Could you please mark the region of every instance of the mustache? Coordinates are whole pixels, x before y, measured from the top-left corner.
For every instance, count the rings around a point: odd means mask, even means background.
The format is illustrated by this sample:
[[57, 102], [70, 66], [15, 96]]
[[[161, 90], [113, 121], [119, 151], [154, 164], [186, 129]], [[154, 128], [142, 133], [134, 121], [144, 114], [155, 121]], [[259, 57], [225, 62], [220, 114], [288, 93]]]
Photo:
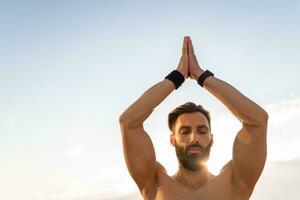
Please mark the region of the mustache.
[[197, 143], [195, 143], [190, 145], [186, 148], [186, 152], [187, 151], [191, 148], [196, 147], [201, 148], [202, 151], [204, 148], [203, 146]]
[[202, 146], [202, 145], [197, 142], [190, 145], [186, 147], [186, 151], [190, 150], [189, 149], [189, 148], [196, 147], [201, 148], [201, 150], [204, 150], [211, 147], [212, 145], [212, 140], [211, 140], [207, 147]]

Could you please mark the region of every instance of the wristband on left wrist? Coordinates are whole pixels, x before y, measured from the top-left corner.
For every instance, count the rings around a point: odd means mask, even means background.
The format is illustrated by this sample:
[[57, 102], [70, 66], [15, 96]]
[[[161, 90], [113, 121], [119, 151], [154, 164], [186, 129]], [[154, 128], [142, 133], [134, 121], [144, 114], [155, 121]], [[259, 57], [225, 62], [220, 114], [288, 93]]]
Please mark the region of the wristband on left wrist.
[[202, 87], [203, 87], [204, 82], [208, 77], [213, 76], [215, 75], [210, 71], [209, 70], [205, 70], [199, 77], [197, 80], [197, 83]]

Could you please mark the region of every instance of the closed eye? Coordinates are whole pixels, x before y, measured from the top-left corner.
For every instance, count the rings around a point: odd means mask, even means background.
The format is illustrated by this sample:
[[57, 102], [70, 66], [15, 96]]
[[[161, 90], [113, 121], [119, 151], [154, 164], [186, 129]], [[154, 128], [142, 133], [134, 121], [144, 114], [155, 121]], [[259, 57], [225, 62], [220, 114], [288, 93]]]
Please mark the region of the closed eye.
[[198, 131], [198, 133], [203, 134], [207, 134], [207, 132], [205, 131]]
[[183, 126], [179, 129], [179, 133], [182, 134], [189, 134], [191, 130], [192, 129], [188, 126]]
[[189, 130], [185, 130], [180, 132], [182, 134], [189, 134], [190, 131]]
[[208, 132], [208, 128], [206, 126], [202, 126], [198, 128], [197, 131], [198, 133], [203, 134], [207, 134]]

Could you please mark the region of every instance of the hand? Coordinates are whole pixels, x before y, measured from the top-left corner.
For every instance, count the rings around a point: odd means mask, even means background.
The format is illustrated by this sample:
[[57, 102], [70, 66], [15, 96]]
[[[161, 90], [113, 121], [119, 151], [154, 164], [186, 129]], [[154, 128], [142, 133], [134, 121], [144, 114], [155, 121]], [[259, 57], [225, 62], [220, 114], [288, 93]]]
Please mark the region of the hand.
[[189, 77], [188, 60], [189, 60], [188, 55], [188, 38], [190, 37], [185, 36], [187, 37], [184, 37], [182, 49], [182, 53], [179, 64], [177, 68], [177, 72], [178, 71], [183, 75], [185, 79]]
[[188, 36], [188, 61], [189, 77], [195, 80], [197, 80], [204, 71], [199, 65], [196, 57], [194, 53], [194, 51], [191, 39]]

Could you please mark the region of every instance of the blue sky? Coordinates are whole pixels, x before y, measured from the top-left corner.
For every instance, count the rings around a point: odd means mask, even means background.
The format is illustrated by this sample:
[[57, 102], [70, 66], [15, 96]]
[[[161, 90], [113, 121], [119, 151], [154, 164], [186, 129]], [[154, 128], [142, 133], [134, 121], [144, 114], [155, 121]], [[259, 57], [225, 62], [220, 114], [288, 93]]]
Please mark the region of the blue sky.
[[[300, 174], [296, 169], [300, 167], [300, 138], [297, 125], [300, 115], [299, 53], [300, 49], [300, 1], [132, 1], [0, 1], [0, 178], [0, 198], [10, 200], [21, 199], [36, 200], [49, 199], [53, 200], [140, 199], [136, 187], [127, 172], [122, 153], [118, 117], [122, 111], [141, 95], [144, 91], [162, 79], [172, 70], [176, 68], [180, 57], [182, 40], [185, 35], [191, 36], [200, 65], [214, 72], [216, 76], [232, 84], [267, 110], [270, 116], [269, 127], [268, 160], [265, 171], [252, 198], [253, 200], [270, 199], [298, 199], [296, 188], [284, 186], [290, 184], [299, 184]], [[209, 166], [214, 173], [230, 158], [233, 139], [240, 126], [237, 120], [214, 98], [191, 80], [187, 80], [181, 88], [170, 95], [155, 111], [144, 124], [154, 143], [158, 160], [165, 165], [171, 175], [176, 169], [176, 159], [174, 151], [168, 142], [167, 113], [175, 107], [187, 101], [193, 101], [206, 107], [211, 110], [213, 131], [216, 139]], [[275, 195], [272, 189], [277, 187], [279, 183], [284, 183], [280, 191]]]

